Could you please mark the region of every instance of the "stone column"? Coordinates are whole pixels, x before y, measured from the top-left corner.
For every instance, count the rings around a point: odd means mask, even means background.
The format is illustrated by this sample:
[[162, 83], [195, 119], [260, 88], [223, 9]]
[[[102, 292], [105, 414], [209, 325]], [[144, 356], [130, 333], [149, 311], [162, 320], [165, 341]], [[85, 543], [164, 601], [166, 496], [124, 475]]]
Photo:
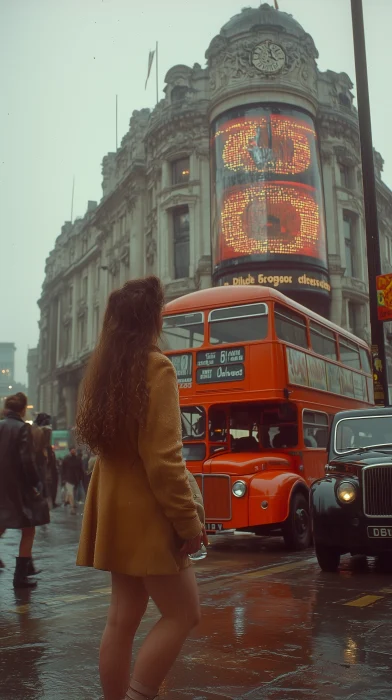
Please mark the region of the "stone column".
[[69, 384], [63, 388], [63, 396], [65, 401], [66, 415], [66, 422], [67, 428], [72, 428], [75, 424], [76, 415], [77, 395], [77, 388], [73, 384]]

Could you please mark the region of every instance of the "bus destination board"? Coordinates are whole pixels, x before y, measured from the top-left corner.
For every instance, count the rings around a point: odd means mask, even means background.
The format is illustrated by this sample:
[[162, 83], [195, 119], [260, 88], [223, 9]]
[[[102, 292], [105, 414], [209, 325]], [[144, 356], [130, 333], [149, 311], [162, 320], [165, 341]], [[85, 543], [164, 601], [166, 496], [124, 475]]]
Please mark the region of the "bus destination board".
[[197, 353], [196, 363], [197, 367], [207, 367], [216, 366], [233, 363], [243, 362], [245, 359], [245, 347], [234, 347], [213, 351], [202, 351]]
[[185, 353], [183, 354], [168, 354], [167, 356], [173, 364], [176, 372], [179, 385], [184, 388], [192, 386], [192, 353]]
[[245, 368], [243, 364], [228, 364], [224, 365], [211, 367], [201, 367], [197, 369], [196, 378], [198, 384], [204, 384], [221, 382], [242, 381], [245, 377]]

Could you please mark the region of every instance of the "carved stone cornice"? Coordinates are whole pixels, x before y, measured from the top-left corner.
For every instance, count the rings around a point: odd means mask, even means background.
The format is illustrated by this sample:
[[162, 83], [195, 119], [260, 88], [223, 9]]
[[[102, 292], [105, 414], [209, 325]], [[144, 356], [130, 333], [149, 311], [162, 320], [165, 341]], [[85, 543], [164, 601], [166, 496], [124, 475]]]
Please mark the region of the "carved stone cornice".
[[360, 154], [359, 128], [357, 119], [343, 117], [337, 112], [332, 110], [321, 108], [318, 114], [317, 119], [318, 134], [322, 145], [332, 139], [338, 139], [342, 141], [345, 146], [351, 153]]
[[343, 276], [344, 274], [345, 269], [341, 264], [341, 260], [339, 255], [329, 254], [328, 257], [328, 265], [329, 273], [330, 275], [334, 275]]
[[347, 292], [351, 293], [354, 297], [361, 299], [361, 301], [368, 301], [368, 284], [361, 280], [354, 278], [348, 277], [343, 275], [342, 280], [342, 290], [344, 295], [347, 296]]
[[162, 118], [156, 125], [152, 124], [146, 136], [146, 140], [148, 151], [148, 156], [151, 157], [157, 151], [161, 151], [167, 156], [177, 150], [184, 149], [191, 153], [201, 139], [209, 139], [209, 123], [207, 117], [207, 103], [206, 108], [201, 114], [199, 109], [190, 109], [186, 112], [176, 115], [167, 114], [167, 119]]
[[162, 209], [169, 209], [180, 206], [195, 206], [195, 205], [199, 198], [197, 195], [192, 195], [186, 192], [182, 193], [178, 192], [174, 193], [170, 192], [167, 196], [168, 189], [161, 193], [163, 196], [161, 204]]

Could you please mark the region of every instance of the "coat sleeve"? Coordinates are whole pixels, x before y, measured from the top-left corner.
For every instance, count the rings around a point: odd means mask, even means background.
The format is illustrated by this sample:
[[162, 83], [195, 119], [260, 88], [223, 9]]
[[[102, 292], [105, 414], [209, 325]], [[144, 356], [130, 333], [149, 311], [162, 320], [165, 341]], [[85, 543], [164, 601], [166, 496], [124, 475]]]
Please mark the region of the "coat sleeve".
[[31, 430], [29, 425], [25, 423], [20, 432], [19, 453], [22, 465], [22, 469], [26, 484], [30, 487], [36, 487], [39, 482], [39, 477], [33, 459], [33, 439]]
[[202, 527], [191, 492], [182, 455], [181, 421], [178, 392], [177, 379], [173, 365], [166, 357], [160, 356], [154, 363], [149, 382], [149, 404], [145, 426], [139, 426], [138, 449], [146, 471], [152, 491], [167, 517], [182, 540], [190, 539], [200, 534]]

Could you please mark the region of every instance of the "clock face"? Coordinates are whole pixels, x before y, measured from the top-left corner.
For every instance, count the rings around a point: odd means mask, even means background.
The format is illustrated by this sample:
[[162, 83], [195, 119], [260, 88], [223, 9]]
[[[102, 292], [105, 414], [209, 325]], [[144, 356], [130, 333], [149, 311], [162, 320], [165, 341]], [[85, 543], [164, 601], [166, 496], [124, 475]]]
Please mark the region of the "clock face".
[[261, 72], [272, 74], [277, 72], [282, 69], [285, 64], [285, 53], [281, 46], [275, 43], [269, 41], [265, 41], [257, 46], [253, 51], [252, 60], [253, 65]]

